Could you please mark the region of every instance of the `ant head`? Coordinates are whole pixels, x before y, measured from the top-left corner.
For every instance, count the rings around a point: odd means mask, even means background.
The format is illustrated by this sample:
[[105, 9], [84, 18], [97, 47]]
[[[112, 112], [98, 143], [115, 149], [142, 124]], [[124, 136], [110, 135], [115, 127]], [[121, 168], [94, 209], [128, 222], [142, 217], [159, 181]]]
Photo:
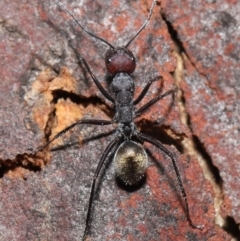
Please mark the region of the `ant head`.
[[105, 57], [105, 61], [106, 67], [108, 72], [115, 75], [116, 74], [122, 72], [128, 73], [129, 74], [133, 73], [136, 67], [136, 63], [135, 58], [132, 52], [125, 47], [120, 47], [116, 48], [112, 48], [108, 50]]
[[85, 29], [80, 22], [66, 7], [56, 0], [54, 1], [61, 6], [75, 21], [82, 30], [93, 37], [103, 42], [109, 46], [110, 48], [107, 52], [105, 57], [105, 61], [106, 67], [109, 73], [114, 74], [121, 73], [119, 72], [124, 72], [129, 74], [133, 73], [136, 67], [135, 57], [134, 57], [133, 53], [129, 50], [127, 48], [137, 36], [138, 36], [148, 23], [152, 14], [154, 6], [157, 0], [153, 0], [152, 5], [149, 12], [148, 17], [144, 24], [142, 26], [137, 32], [128, 42], [125, 46], [126, 47], [121, 47], [115, 48], [109, 43], [107, 41], [91, 32]]

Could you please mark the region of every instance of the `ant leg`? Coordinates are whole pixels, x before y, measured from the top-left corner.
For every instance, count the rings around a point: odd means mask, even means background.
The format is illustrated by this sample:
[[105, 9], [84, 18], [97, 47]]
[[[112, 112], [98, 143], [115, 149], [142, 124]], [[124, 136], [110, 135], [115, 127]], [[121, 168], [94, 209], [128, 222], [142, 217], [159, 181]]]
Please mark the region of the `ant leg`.
[[135, 116], [139, 116], [141, 112], [145, 111], [147, 109], [161, 99], [171, 94], [172, 94], [174, 100], [174, 93], [176, 89], [172, 89], [168, 91], [163, 94], [156, 97], [144, 105], [135, 112]]
[[150, 143], [158, 148], [169, 157], [171, 158], [172, 162], [177, 178], [179, 186], [181, 190], [182, 195], [184, 199], [186, 210], [187, 218], [190, 224], [193, 228], [202, 229], [203, 229], [203, 226], [201, 225], [195, 225], [192, 221], [190, 217], [189, 207], [188, 205], [187, 196], [183, 185], [177, 164], [175, 159], [172, 153], [166, 148], [158, 141], [147, 135], [140, 133], [140, 137], [142, 140]]
[[82, 120], [79, 120], [67, 127], [58, 133], [49, 141], [44, 145], [36, 149], [36, 151], [39, 151], [44, 149], [45, 148], [51, 143], [55, 140], [59, 138], [59, 137], [63, 135], [68, 131], [74, 127], [79, 124], [84, 124], [101, 125], [108, 125], [113, 123], [113, 121], [105, 120], [86, 119]]
[[111, 154], [111, 151], [116, 144], [120, 139], [120, 138], [118, 135], [114, 140], [110, 142], [110, 143], [107, 147], [103, 153], [99, 162], [93, 178], [91, 189], [90, 198], [89, 200], [87, 213], [86, 224], [83, 237], [83, 241], [86, 239], [89, 229], [89, 222], [91, 214], [91, 210], [92, 206], [94, 193], [95, 189], [96, 179], [97, 181], [98, 176], [103, 164], [107, 157], [107, 156]]
[[133, 105], [136, 105], [143, 99], [152, 83], [155, 81], [158, 81], [160, 78], [162, 81], [162, 76], [159, 76], [155, 77], [155, 78], [148, 81], [148, 82], [142, 91], [137, 98], [133, 101]]
[[106, 98], [113, 103], [115, 102], [113, 98], [104, 88], [100, 83], [96, 77], [92, 72], [87, 62], [79, 53], [73, 45], [69, 42], [70, 47], [72, 48], [76, 55], [78, 59], [78, 61], [83, 63], [91, 77], [94, 82], [98, 88], [105, 98]]

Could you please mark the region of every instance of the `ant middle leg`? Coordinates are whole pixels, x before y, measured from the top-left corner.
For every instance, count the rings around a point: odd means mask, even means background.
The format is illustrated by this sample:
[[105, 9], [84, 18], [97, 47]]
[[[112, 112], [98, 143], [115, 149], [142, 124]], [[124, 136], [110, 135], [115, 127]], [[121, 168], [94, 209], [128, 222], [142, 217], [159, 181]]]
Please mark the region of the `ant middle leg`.
[[[91, 215], [91, 212], [93, 200], [95, 189], [96, 182], [97, 180], [103, 164], [107, 157], [112, 155], [111, 154], [115, 151], [116, 148], [113, 147], [119, 146], [119, 142], [121, 138], [121, 137], [118, 136], [110, 142], [107, 147], [104, 151], [98, 164], [96, 170], [94, 174], [92, 183], [91, 188], [90, 196], [88, 204], [87, 216], [86, 220], [86, 224], [83, 237], [83, 241], [85, 240], [88, 234], [89, 228], [89, 223]], [[114, 151], [112, 151], [113, 149]]]
[[44, 149], [55, 140], [57, 139], [73, 128], [77, 125], [79, 124], [83, 124], [100, 125], [108, 125], [113, 124], [113, 121], [105, 120], [89, 119], [85, 119], [83, 120], [79, 120], [75, 122], [61, 131], [55, 135], [52, 139], [42, 146], [41, 146], [34, 151], [40, 151]]

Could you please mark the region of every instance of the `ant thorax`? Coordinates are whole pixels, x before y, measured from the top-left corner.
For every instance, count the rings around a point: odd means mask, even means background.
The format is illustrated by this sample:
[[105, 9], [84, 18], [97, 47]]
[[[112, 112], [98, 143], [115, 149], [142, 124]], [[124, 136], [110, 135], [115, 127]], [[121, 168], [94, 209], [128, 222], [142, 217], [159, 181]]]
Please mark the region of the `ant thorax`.
[[[121, 102], [123, 106], [124, 105], [129, 104], [132, 102], [133, 94], [135, 89], [135, 85], [131, 76], [130, 76], [126, 73], [121, 72], [121, 73], [116, 74], [116, 75], [112, 80], [112, 82], [110, 86], [112, 90], [115, 95], [116, 99], [115, 101], [120, 104]], [[124, 94], [127, 93], [129, 94]]]

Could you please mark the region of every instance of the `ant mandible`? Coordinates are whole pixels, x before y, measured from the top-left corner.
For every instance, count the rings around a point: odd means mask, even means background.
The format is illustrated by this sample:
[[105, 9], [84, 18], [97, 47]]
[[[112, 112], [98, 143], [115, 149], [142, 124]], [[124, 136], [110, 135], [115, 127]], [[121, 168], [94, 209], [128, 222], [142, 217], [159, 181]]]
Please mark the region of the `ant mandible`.
[[89, 223], [95, 189], [96, 181], [104, 162], [110, 153], [116, 150], [114, 157], [116, 175], [127, 185], [136, 185], [143, 178], [147, 165], [147, 155], [142, 145], [145, 141], [157, 147], [160, 151], [164, 153], [171, 159], [180, 189], [185, 203], [186, 211], [186, 215], [190, 225], [194, 228], [202, 229], [202, 226], [196, 225], [191, 221], [188, 204], [187, 197], [178, 168], [173, 154], [157, 140], [145, 134], [139, 132], [133, 120], [158, 101], [171, 94], [174, 98], [174, 88], [157, 96], [137, 110], [134, 107], [143, 99], [152, 83], [155, 81], [162, 80], [162, 76], [158, 76], [153, 79], [150, 79], [137, 98], [133, 101], [135, 86], [134, 81], [131, 75], [134, 71], [136, 66], [135, 58], [133, 54], [128, 48], [131, 43], [140, 33], [148, 23], [151, 17], [156, 0], [153, 1], [146, 21], [132, 38], [128, 42], [124, 47], [115, 47], [102, 38], [85, 29], [81, 24], [69, 10], [59, 2], [55, 0], [55, 2], [63, 8], [74, 20], [83, 31], [106, 44], [111, 48], [107, 52], [105, 58], [105, 62], [107, 70], [113, 77], [112, 82], [110, 86], [113, 92], [113, 96], [102, 86], [91, 70], [87, 62], [71, 44], [79, 62], [83, 63], [92, 79], [100, 91], [106, 99], [113, 103], [115, 112], [113, 120], [83, 119], [79, 120], [62, 130], [43, 146], [37, 149], [38, 151], [42, 150], [55, 140], [77, 125], [81, 124], [100, 125], [110, 125], [114, 123], [118, 123], [114, 139], [108, 144], [101, 157], [93, 178], [88, 206], [85, 230], [84, 229], [83, 241], [87, 237], [90, 226]]

